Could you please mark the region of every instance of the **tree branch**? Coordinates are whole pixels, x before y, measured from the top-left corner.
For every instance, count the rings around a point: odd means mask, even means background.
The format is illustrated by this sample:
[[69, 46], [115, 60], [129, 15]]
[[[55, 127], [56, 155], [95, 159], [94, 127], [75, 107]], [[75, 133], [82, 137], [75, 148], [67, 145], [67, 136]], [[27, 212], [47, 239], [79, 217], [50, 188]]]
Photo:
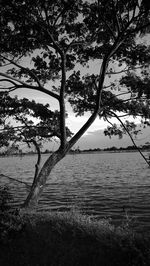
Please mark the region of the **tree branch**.
[[[105, 74], [109, 75], [114, 74], [119, 74], [130, 71], [130, 70], [134, 70], [141, 69], [141, 66], [137, 67], [131, 68], [126, 69], [126, 67], [122, 70], [114, 72], [110, 71], [112, 72], [108, 72]], [[142, 65], [142, 67], [143, 67], [143, 66]]]
[[28, 191], [29, 189], [30, 191], [31, 186], [25, 182], [22, 181], [8, 176], [0, 173], [0, 176], [5, 177], [11, 180], [25, 185]]
[[115, 13], [116, 24], [117, 28], [118, 34], [119, 35], [121, 31], [121, 27], [117, 14], [116, 6], [114, 2], [114, 0], [112, 0], [113, 5]]
[[108, 123], [113, 127], [113, 125], [106, 116], [105, 114], [105, 118]]
[[[48, 90], [43, 87], [39, 86], [40, 87], [36, 86], [30, 85], [22, 81], [8, 75], [2, 72], [0, 72], [0, 76], [3, 76], [7, 78], [9, 83], [11, 81], [16, 81], [17, 83], [15, 84], [16, 88], [17, 89], [21, 88], [25, 88], [39, 91], [44, 93], [58, 100], [59, 100], [60, 97], [58, 97], [60, 96]], [[16, 84], [18, 83], [22, 84], [20, 85]]]
[[132, 33], [138, 32], [150, 26], [150, 22], [146, 24], [141, 26], [137, 27], [134, 29], [130, 31], [129, 30], [129, 34], [134, 34]]
[[70, 47], [80, 45], [86, 44], [81, 41], [72, 41], [68, 46], [66, 52], [68, 51]]
[[[106, 21], [106, 20], [102, 15], [99, 10], [98, 15], [98, 19], [100, 23], [100, 19], [101, 20], [109, 31], [110, 34], [113, 38], [115, 42], [116, 38], [116, 37], [113, 31], [109, 25]], [[100, 6], [100, 1], [98, 1], [98, 10]]]
[[125, 40], [120, 40], [120, 37], [118, 37], [113, 45], [112, 49], [110, 50], [108, 54], [105, 55], [102, 63], [100, 69], [99, 79], [99, 83], [97, 89], [97, 94], [95, 106], [95, 111], [94, 109], [93, 113], [87, 121], [79, 130], [72, 138], [68, 143], [67, 150], [69, 150], [78, 140], [85, 132], [95, 120], [97, 116], [100, 111], [101, 103], [101, 98], [105, 76], [110, 57], [113, 55], [122, 43]]
[[108, 29], [110, 33], [111, 36], [113, 37], [114, 41], [116, 40], [116, 36], [115, 36], [113, 31], [109, 25], [100, 13], [100, 17], [103, 22]]
[[141, 151], [140, 149], [136, 144], [132, 136], [122, 121], [118, 116], [119, 115], [115, 115], [117, 114], [112, 111], [107, 112], [111, 114], [112, 114], [118, 119], [120, 123], [123, 127], [129, 136], [132, 142], [143, 158], [150, 167], [150, 164], [146, 157], [144, 155]]
[[61, 139], [60, 137], [61, 144], [61, 148], [64, 149], [66, 142], [66, 134], [65, 117], [66, 116], [65, 109], [65, 103], [64, 99], [65, 95], [66, 76], [66, 54], [64, 54], [61, 56], [62, 60], [62, 77], [60, 93], [60, 102], [59, 100], [60, 108], [60, 125]]
[[[15, 87], [16, 85], [16, 83], [11, 80], [5, 79], [0, 79], [0, 82], [9, 82], [13, 84]], [[4, 89], [6, 89], [5, 87]]]
[[38, 175], [40, 169], [41, 157], [41, 152], [39, 146], [35, 140], [33, 139], [29, 140], [24, 140], [27, 142], [33, 143], [36, 149], [38, 156], [37, 161], [35, 165], [35, 171], [33, 183], [34, 183]]
[[1, 55], [0, 56], [1, 57], [6, 60], [10, 62], [12, 64], [23, 70], [30, 75], [31, 78], [35, 78], [34, 79], [37, 83], [39, 86], [39, 87], [43, 87], [42, 86], [38, 78], [33, 72], [31, 72], [33, 71], [28, 68], [23, 67], [17, 63], [12, 60], [9, 59]]

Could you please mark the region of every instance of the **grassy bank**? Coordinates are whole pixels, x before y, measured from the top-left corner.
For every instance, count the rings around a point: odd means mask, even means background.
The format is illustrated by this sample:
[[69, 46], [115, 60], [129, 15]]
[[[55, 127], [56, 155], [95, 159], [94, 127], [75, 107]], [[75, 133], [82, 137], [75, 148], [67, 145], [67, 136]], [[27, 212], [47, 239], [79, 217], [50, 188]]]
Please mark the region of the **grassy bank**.
[[115, 228], [108, 220], [95, 221], [87, 216], [82, 215], [79, 213], [73, 211], [66, 213], [50, 213], [44, 212], [39, 214], [34, 212], [30, 213], [15, 214], [7, 215], [3, 213], [1, 217], [1, 228], [0, 251], [0, 265], [17, 266], [26, 266], [30, 265], [39, 266], [73, 266], [77, 265], [86, 266], [126, 266], [131, 265], [146, 266], [150, 265], [150, 244], [148, 239], [136, 234], [128, 228], [119, 227]]

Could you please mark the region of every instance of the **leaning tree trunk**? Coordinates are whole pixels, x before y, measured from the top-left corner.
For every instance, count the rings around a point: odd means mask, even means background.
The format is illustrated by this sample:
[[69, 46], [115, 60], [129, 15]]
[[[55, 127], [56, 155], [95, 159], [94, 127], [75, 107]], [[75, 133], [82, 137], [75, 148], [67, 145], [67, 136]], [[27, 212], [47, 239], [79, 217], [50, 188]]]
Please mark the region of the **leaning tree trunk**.
[[[87, 121], [80, 129], [72, 138], [68, 143], [61, 143], [61, 148], [60, 148], [49, 157], [43, 166], [41, 170], [35, 179], [32, 185], [31, 190], [28, 196], [23, 205], [23, 207], [27, 207], [34, 206], [36, 205], [45, 185], [47, 180], [50, 173], [54, 167], [67, 153], [78, 140], [82, 136], [95, 120], [99, 112], [100, 112], [101, 98], [103, 86], [104, 81], [107, 67], [109, 60], [109, 59], [115, 52], [118, 47], [121, 43], [116, 42], [116, 43], [113, 48], [113, 49], [109, 54], [105, 56], [101, 66], [99, 84], [97, 90], [97, 97], [95, 105], [95, 109], [94, 111]], [[63, 105], [62, 112], [65, 110]], [[65, 136], [63, 136], [62, 139], [65, 140]], [[63, 120], [66, 116], [62, 116]], [[64, 121], [61, 123], [65, 125]]]
[[52, 154], [50, 156], [46, 161], [40, 171], [36, 178], [34, 180], [30, 191], [25, 201], [22, 206], [23, 208], [27, 208], [31, 207], [31, 208], [37, 205], [38, 201], [43, 190], [47, 180], [52, 170], [57, 163], [64, 157], [67, 152], [68, 151], [63, 151], [59, 149], [60, 150], [58, 150]]

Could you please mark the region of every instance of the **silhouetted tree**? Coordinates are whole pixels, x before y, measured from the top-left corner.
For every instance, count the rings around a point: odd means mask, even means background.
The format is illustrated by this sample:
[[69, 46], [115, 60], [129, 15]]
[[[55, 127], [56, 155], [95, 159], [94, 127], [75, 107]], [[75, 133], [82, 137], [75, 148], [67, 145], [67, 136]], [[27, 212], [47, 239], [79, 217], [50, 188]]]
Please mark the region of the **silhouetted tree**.
[[[146, 86], [141, 88], [141, 82], [138, 83], [138, 78], [144, 82], [146, 75], [148, 80], [147, 68], [149, 63], [150, 53], [150, 49], [143, 37], [149, 33], [150, 20], [149, 3], [145, 0], [112, 0], [108, 1], [104, 0], [68, 0], [64, 1], [60, 0], [40, 0], [36, 1], [26, 0], [14, 1], [2, 0], [0, 4], [0, 9], [1, 21], [0, 28], [1, 32], [0, 39], [0, 55], [2, 69], [0, 73], [2, 88], [10, 92], [19, 89], [27, 89], [41, 92], [58, 101], [59, 105], [59, 122], [60, 146], [47, 160], [41, 168], [37, 176], [32, 185], [31, 190], [24, 204], [26, 206], [32, 205], [37, 202], [49, 175], [54, 166], [61, 160], [86, 131], [98, 116], [102, 119], [108, 120], [116, 114], [119, 118], [122, 115], [140, 116], [149, 120], [149, 95]], [[86, 112], [90, 112], [89, 119], [73, 137], [67, 140], [66, 121], [66, 109], [65, 102], [68, 100], [77, 115], [82, 115]], [[116, 75], [119, 80], [108, 80], [112, 75]], [[137, 80], [138, 90], [133, 81], [133, 77]], [[98, 71], [94, 71], [94, 62]], [[88, 63], [90, 67], [88, 71]], [[27, 67], [27, 60], [29, 63]], [[37, 108], [40, 110], [41, 106]]]

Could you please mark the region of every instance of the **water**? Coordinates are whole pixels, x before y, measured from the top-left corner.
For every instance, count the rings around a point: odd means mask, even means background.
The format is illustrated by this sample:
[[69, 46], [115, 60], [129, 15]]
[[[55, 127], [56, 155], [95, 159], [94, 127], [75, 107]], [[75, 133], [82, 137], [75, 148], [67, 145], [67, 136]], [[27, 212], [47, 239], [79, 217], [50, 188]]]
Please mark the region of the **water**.
[[[149, 223], [150, 219], [150, 169], [141, 157], [139, 153], [133, 152], [135, 153], [104, 153], [84, 154], [68, 155], [60, 162], [55, 167], [47, 183], [39, 204], [39, 209], [54, 210], [66, 210], [72, 208], [78, 208], [84, 212], [99, 218], [108, 217], [112, 218], [113, 221], [117, 223], [125, 216], [125, 211], [129, 217], [135, 220], [135, 225], [140, 228], [140, 230], [150, 231], [150, 227]], [[14, 157], [7, 157], [0, 158], [0, 174], [3, 174], [31, 184], [34, 173], [34, 166], [36, 162], [36, 155], [32, 156]], [[10, 182], [10, 180], [5, 177], [1, 176], [1, 180], [0, 184], [6, 183], [10, 185], [16, 204], [23, 202], [28, 193], [26, 186], [17, 182]], [[43, 161], [45, 161], [48, 155], [43, 155]]]

